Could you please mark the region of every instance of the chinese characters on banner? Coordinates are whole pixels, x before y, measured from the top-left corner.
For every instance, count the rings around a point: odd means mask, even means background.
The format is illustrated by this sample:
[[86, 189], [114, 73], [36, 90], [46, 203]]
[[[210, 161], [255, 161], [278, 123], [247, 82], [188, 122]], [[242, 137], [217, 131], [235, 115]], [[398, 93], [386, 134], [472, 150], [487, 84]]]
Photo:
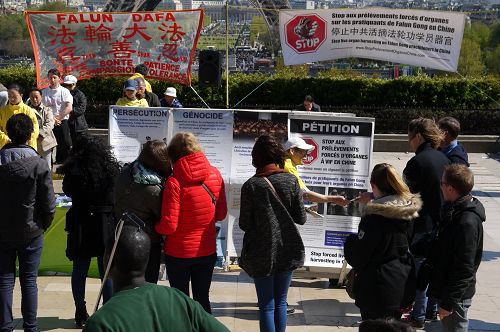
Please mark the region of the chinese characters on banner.
[[79, 80], [96, 76], [132, 76], [136, 64], [143, 63], [149, 67], [148, 77], [187, 85], [191, 84], [191, 65], [200, 31], [203, 15], [202, 10], [189, 10], [185, 11], [165, 11], [130, 13], [67, 13], [25, 12], [34, 50], [38, 85], [47, 86], [45, 75], [49, 69], [56, 68], [64, 74], [74, 74]]
[[351, 57], [374, 59], [419, 66], [455, 72], [457, 68], [465, 21], [465, 15], [461, 13], [438, 11], [390, 9], [385, 8], [368, 8], [362, 9], [300, 11], [280, 10], [280, 36], [285, 65], [289, 65]]

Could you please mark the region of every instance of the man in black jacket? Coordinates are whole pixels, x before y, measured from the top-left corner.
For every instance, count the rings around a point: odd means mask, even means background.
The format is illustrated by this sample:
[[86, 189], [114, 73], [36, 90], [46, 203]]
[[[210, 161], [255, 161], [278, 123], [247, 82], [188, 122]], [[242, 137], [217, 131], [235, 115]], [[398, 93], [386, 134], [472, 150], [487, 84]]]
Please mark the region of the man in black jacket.
[[72, 142], [74, 143], [79, 135], [87, 131], [88, 129], [88, 125], [86, 121], [85, 114], [87, 103], [87, 99], [84, 93], [76, 87], [77, 79], [74, 75], [68, 75], [64, 77], [63, 86], [67, 88], [70, 92], [73, 97], [73, 108], [68, 120], [68, 124], [70, 128], [70, 133]]
[[441, 145], [440, 150], [447, 156], [451, 163], [455, 163], [462, 164], [469, 166], [468, 155], [463, 145], [458, 142], [457, 138], [460, 132], [460, 124], [458, 120], [452, 117], [444, 117], [438, 121], [438, 125], [440, 129], [445, 133], [445, 137]]
[[38, 331], [37, 322], [37, 274], [41, 256], [43, 243], [43, 233], [51, 224], [55, 210], [55, 197], [53, 189], [51, 174], [47, 164], [34, 149], [27, 145], [33, 131], [33, 123], [27, 115], [21, 113], [13, 116], [8, 120], [6, 127], [11, 143], [5, 145], [0, 151], [0, 187], [3, 194], [0, 200], [0, 209], [2, 213], [0, 220], [0, 331], [12, 331], [14, 327], [12, 312], [13, 291], [15, 283], [16, 269], [16, 257], [19, 261], [19, 275], [22, 293], [22, 311], [24, 331]]
[[453, 164], [446, 167], [441, 180], [441, 189], [446, 203], [442, 210], [442, 218], [437, 239], [430, 254], [429, 262], [432, 267], [430, 281], [427, 294], [439, 300], [439, 308], [438, 313], [442, 323], [443, 331], [468, 331], [467, 311], [471, 304], [472, 297], [475, 293], [476, 273], [482, 259], [483, 243], [483, 228], [482, 224], [485, 220], [485, 210], [481, 202], [470, 195], [474, 182], [474, 177], [472, 171], [464, 165]]
[[137, 94], [137, 98], [140, 99], [145, 98], [148, 103], [149, 107], [161, 107], [160, 101], [158, 96], [153, 92], [149, 92], [146, 88], [146, 84], [144, 79], [139, 77], [140, 78], [135, 78], [135, 82], [136, 81], [138, 85]]

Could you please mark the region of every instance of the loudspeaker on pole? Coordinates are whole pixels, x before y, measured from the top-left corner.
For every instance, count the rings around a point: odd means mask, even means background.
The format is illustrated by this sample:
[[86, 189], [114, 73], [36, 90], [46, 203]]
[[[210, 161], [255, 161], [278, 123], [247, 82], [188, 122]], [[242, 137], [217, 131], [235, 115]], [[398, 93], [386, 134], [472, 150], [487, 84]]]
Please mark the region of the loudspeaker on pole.
[[199, 54], [199, 85], [203, 87], [208, 86], [212, 86], [217, 87], [221, 85], [222, 69], [222, 55], [219, 51], [211, 50], [202, 50]]

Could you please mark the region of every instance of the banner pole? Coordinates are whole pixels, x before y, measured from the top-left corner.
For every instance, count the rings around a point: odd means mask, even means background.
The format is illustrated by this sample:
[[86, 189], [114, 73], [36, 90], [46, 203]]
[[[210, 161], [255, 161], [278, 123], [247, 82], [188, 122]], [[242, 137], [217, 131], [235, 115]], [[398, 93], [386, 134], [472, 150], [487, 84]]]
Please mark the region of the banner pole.
[[226, 109], [229, 109], [229, 63], [228, 65], [229, 57], [228, 59], [229, 53], [229, 45], [228, 30], [229, 24], [228, 26], [229, 14], [229, 8], [228, 1], [230, 0], [226, 0], [226, 51], [226, 64], [225, 62], [226, 68]]

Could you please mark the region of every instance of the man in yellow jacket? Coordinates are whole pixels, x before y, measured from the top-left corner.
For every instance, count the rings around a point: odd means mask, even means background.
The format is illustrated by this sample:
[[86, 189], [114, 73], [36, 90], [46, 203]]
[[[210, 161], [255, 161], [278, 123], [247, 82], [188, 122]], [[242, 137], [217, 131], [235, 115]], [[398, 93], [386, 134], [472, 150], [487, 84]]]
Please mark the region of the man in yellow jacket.
[[37, 148], [37, 140], [39, 133], [39, 128], [35, 113], [33, 109], [23, 103], [22, 98], [22, 88], [17, 84], [11, 84], [7, 87], [8, 91], [8, 103], [4, 106], [0, 108], [0, 149], [6, 144], [10, 142], [10, 140], [6, 132], [6, 124], [10, 117], [16, 114], [23, 113], [27, 115], [32, 121], [34, 126], [34, 130], [28, 143], [32, 147], [36, 150]]
[[137, 78], [141, 78], [144, 80], [146, 87], [146, 91], [148, 92], [152, 92], [152, 88], [150, 84], [145, 78], [145, 77], [148, 73], [149, 68], [144, 64], [140, 64], [135, 67], [135, 72], [132, 76], [127, 79], [132, 80], [130, 79], [134, 80]]

